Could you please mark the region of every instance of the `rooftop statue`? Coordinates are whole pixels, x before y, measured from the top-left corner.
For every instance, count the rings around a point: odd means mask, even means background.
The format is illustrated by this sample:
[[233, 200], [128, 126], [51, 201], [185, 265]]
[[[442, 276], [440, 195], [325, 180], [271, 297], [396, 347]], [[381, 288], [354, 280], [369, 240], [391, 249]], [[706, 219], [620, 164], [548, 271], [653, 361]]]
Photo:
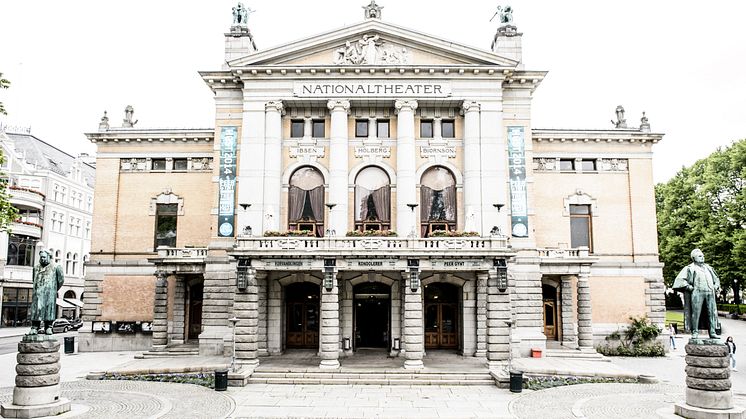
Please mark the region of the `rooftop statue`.
[[499, 22], [501, 25], [509, 25], [513, 23], [513, 17], [512, 15], [513, 11], [511, 6], [507, 6], [503, 7], [498, 5], [497, 10], [493, 16], [490, 20], [490, 22], [495, 18], [493, 17], [499, 16]]
[[239, 2], [236, 6], [232, 8], [233, 20], [233, 25], [243, 26], [247, 26], [248, 15], [256, 11], [251, 9], [244, 6], [242, 2]]
[[41, 333], [52, 334], [51, 324], [56, 319], [57, 295], [58, 291], [64, 283], [64, 275], [60, 266], [56, 264], [52, 261], [52, 255], [46, 250], [39, 251], [39, 263], [34, 267], [33, 274], [33, 282], [32, 301], [30, 311], [30, 316], [32, 323], [32, 327], [29, 335], [35, 335]]
[[616, 107], [615, 113], [616, 112], [617, 121], [611, 120], [612, 124], [614, 124], [615, 128], [627, 128], [627, 126], [625, 116], [625, 111], [621, 104]]
[[645, 112], [643, 111], [641, 119], [640, 130], [641, 131], [646, 132], [650, 132], [650, 124]]
[[[672, 289], [685, 293], [685, 317], [691, 330], [692, 339], [698, 339], [699, 329], [708, 330], [710, 339], [719, 339], [716, 330], [718, 324], [715, 298], [720, 289], [720, 282], [712, 267], [705, 263], [703, 252], [699, 249], [694, 249], [690, 255], [693, 262], [682, 269], [675, 279]], [[700, 319], [704, 307], [706, 315]]]
[[104, 113], [99, 124], [99, 129], [100, 131], [104, 131], [109, 129], [109, 119], [105, 110]]
[[364, 17], [367, 19], [381, 19], [381, 10], [383, 7], [376, 4], [375, 0], [371, 0], [369, 5], [362, 7], [365, 9], [365, 13]]
[[137, 120], [133, 121], [134, 108], [130, 105], [128, 105], [125, 109], [125, 117], [123, 121], [123, 127], [131, 128], [132, 127], [138, 122]]

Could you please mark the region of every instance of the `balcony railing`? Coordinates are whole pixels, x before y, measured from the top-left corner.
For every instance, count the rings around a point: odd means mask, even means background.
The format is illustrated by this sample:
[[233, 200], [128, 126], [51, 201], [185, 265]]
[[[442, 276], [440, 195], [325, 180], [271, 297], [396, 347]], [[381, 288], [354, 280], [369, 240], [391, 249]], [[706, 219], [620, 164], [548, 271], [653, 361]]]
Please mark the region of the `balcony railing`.
[[31, 266], [11, 265], [4, 266], [3, 279], [7, 281], [19, 281], [32, 282], [32, 272], [33, 268]]
[[507, 239], [503, 237], [468, 237], [422, 238], [370, 237], [330, 237], [322, 238], [300, 237], [238, 237], [236, 241], [235, 252], [272, 256], [290, 256], [304, 253], [311, 254], [364, 256], [385, 255], [427, 255], [450, 254], [481, 256], [508, 252]]
[[34, 208], [39, 210], [43, 209], [45, 196], [41, 193], [30, 189], [14, 187], [10, 186], [9, 189], [11, 203], [17, 206]]
[[15, 221], [10, 224], [10, 230], [12, 234], [18, 235], [22, 235], [31, 237], [36, 238], [41, 238], [41, 234], [42, 230], [40, 226], [34, 223], [24, 223], [17, 221]]
[[577, 248], [564, 249], [556, 248], [539, 248], [538, 250], [540, 258], [551, 259], [570, 259], [589, 258], [589, 251], [588, 247], [579, 247]]
[[196, 263], [202, 263], [207, 256], [207, 248], [177, 248], [159, 247], [157, 250], [158, 258], [167, 261], [180, 261]]

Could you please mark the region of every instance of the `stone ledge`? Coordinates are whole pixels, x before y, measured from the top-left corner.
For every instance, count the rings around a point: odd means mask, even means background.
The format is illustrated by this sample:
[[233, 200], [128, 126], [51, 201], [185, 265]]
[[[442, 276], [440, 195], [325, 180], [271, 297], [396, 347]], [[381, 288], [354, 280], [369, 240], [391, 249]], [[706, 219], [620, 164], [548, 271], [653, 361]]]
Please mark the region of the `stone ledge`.
[[71, 407], [70, 400], [62, 398], [54, 403], [44, 405], [32, 406], [22, 406], [11, 404], [3, 404], [0, 413], [4, 418], [30, 418], [50, 416], [55, 416], [70, 411]]
[[710, 409], [705, 409], [692, 406], [689, 405], [684, 402], [679, 402], [674, 405], [674, 413], [680, 416], [691, 419], [746, 419], [746, 409], [739, 407], [735, 407], [731, 409], [718, 410]]

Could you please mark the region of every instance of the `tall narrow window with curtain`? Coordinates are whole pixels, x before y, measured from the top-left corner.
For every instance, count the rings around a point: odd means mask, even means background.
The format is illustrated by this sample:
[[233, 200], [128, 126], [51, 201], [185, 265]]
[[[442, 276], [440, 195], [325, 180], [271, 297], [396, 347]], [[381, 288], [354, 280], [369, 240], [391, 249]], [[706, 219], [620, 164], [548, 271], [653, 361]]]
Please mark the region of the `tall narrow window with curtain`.
[[355, 180], [355, 220], [356, 230], [361, 231], [371, 231], [375, 230], [388, 231], [390, 228], [391, 216], [390, 218], [391, 195], [390, 180], [387, 174], [383, 169], [374, 166], [370, 166], [361, 170], [358, 174]]
[[319, 171], [312, 167], [302, 167], [294, 172], [290, 179], [290, 183], [288, 191], [288, 225], [290, 230], [302, 230], [311, 231], [316, 237], [323, 237], [324, 215], [324, 180], [322, 175]]
[[434, 166], [426, 171], [421, 178], [420, 199], [421, 237], [429, 237], [436, 231], [444, 231], [455, 230], [456, 226], [457, 205], [456, 200], [456, 185], [455, 178], [449, 169], [439, 166]]

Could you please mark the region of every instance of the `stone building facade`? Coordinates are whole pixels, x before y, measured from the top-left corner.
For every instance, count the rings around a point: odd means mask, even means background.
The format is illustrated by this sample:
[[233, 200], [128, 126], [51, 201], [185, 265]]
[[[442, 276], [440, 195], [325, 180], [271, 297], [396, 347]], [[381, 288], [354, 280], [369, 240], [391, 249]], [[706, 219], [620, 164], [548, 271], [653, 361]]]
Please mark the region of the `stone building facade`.
[[262, 356], [281, 354], [295, 348], [316, 348], [321, 367], [334, 367], [361, 348], [378, 348], [385, 354], [404, 357], [406, 367], [417, 368], [427, 362], [427, 351], [448, 350], [496, 363], [549, 346], [586, 350], [633, 315], [646, 315], [661, 326], [664, 318], [662, 266], [658, 261], [651, 160], [652, 146], [663, 138], [647, 127], [600, 130], [545, 130], [531, 126], [531, 99], [547, 72], [526, 70], [521, 61], [521, 34], [510, 22], [500, 27], [488, 52], [384, 22], [374, 2], [360, 23], [265, 50], [258, 50], [248, 27], [238, 21], [225, 36], [225, 62], [222, 69], [199, 73], [215, 96], [215, 128], [185, 130], [139, 129], [126, 121], [121, 129], [107, 126], [87, 135], [98, 147], [93, 252], [86, 279], [85, 316], [92, 324], [81, 336], [80, 350], [163, 349], [195, 341], [203, 355], [229, 352], [234, 318], [237, 356], [242, 364], [256, 364]]

